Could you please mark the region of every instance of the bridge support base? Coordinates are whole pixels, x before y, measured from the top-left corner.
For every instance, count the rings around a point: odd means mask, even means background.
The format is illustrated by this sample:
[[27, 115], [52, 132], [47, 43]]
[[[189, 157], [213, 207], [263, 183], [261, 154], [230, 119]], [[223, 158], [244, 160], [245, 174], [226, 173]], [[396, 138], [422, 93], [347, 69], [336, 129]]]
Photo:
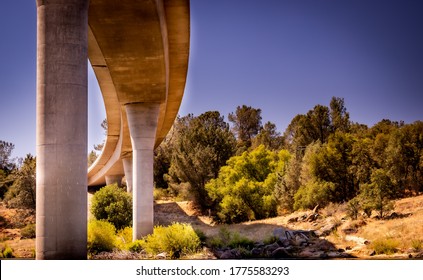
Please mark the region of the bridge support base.
[[37, 163], [36, 170], [36, 259], [87, 259], [87, 130], [88, 126], [87, 69], [87, 52], [88, 0], [73, 0], [67, 1], [59, 0], [45, 1], [37, 0], [37, 84], [36, 147]]
[[115, 184], [116, 183], [120, 188], [122, 185], [122, 180], [123, 176], [121, 175], [107, 175], [105, 176], [106, 184], [107, 185]]
[[160, 103], [135, 103], [125, 105], [127, 114], [133, 152], [133, 205], [133, 240], [139, 239], [153, 232], [154, 217], [153, 198], [153, 178], [154, 148]]
[[132, 165], [132, 158], [127, 157], [129, 158], [122, 158], [124, 170], [126, 182], [127, 187], [127, 191], [128, 193], [132, 193], [133, 188], [132, 185], [133, 184], [132, 175], [133, 170]]

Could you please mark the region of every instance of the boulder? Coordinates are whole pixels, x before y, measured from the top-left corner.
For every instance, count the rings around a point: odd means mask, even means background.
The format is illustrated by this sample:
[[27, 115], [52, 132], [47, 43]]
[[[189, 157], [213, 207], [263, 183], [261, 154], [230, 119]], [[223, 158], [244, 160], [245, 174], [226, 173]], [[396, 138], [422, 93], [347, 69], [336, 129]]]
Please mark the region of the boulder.
[[238, 249], [230, 249], [225, 251], [220, 255], [220, 259], [237, 259], [241, 258], [242, 254], [241, 253]]
[[265, 255], [270, 256], [272, 252], [281, 247], [275, 242], [275, 243], [268, 245], [263, 248], [263, 255]]
[[288, 258], [292, 257], [285, 248], [280, 247], [273, 251], [270, 255], [270, 257], [275, 258]]

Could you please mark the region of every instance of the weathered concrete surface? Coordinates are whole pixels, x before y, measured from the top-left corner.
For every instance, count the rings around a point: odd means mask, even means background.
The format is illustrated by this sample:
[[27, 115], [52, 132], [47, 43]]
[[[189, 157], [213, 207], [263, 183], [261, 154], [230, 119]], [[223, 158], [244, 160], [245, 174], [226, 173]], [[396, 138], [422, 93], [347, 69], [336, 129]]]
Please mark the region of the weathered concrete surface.
[[153, 200], [153, 177], [154, 147], [160, 104], [158, 103], [135, 103], [126, 105], [126, 109], [127, 113], [133, 151], [133, 171], [132, 175], [133, 189], [133, 240], [139, 239], [153, 232], [154, 215]]
[[124, 172], [126, 180], [127, 192], [132, 193], [133, 187], [133, 179], [132, 181], [133, 176], [132, 159], [132, 157], [127, 157], [122, 159], [124, 168]]
[[87, 110], [87, 38], [88, 0], [65, 0], [47, 1], [37, 0], [37, 86], [36, 151], [37, 155], [36, 202], [36, 259], [86, 259], [87, 225], [86, 217], [87, 209]]

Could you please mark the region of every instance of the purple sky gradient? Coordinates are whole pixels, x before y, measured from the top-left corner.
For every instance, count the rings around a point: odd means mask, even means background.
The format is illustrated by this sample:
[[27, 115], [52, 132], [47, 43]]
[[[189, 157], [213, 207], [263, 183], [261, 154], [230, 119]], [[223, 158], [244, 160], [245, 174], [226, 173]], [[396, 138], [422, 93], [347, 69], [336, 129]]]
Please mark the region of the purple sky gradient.
[[[408, 123], [423, 119], [423, 16], [423, 2], [412, 0], [290, 0], [215, 0], [211, 1], [191, 0], [191, 46], [188, 79], [180, 115], [191, 113], [197, 115], [209, 110], [218, 110], [225, 116], [243, 104], [262, 109], [263, 121], [275, 122], [282, 133], [296, 114], [305, 113], [317, 104], [328, 105], [332, 96], [343, 97], [352, 120], [370, 126], [384, 118]], [[15, 0], [3, 2], [0, 12], [0, 139], [16, 144], [13, 156], [23, 157], [28, 153], [35, 154], [36, 21], [35, 1]], [[90, 68], [89, 85], [89, 149], [104, 138], [100, 124], [105, 115], [100, 92]]]

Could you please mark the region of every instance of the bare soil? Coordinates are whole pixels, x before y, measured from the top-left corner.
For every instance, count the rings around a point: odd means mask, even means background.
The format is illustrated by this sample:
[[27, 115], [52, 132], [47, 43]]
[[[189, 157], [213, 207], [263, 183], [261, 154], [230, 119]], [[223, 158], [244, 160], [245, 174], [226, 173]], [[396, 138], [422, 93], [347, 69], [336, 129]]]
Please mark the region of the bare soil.
[[[262, 241], [266, 238], [271, 236], [276, 228], [283, 228], [287, 230], [311, 230], [317, 233], [322, 242], [318, 242], [313, 246], [332, 246], [353, 256], [360, 259], [394, 259], [423, 258], [423, 195], [403, 199], [395, 201], [395, 208], [388, 218], [380, 219], [374, 216], [370, 218], [361, 216], [355, 221], [346, 216], [345, 205], [333, 205], [314, 211], [301, 211], [269, 219], [230, 225], [215, 224], [211, 217], [200, 215], [191, 202], [155, 201], [155, 225], [169, 225], [174, 222], [189, 223], [196, 229], [201, 230], [208, 238], [218, 235], [221, 228], [225, 227], [230, 231], [237, 232], [241, 235], [258, 242]], [[35, 223], [34, 212], [29, 210], [8, 209], [0, 202], [0, 249], [8, 246], [12, 248], [15, 258], [34, 259], [35, 245], [35, 239], [24, 239], [21, 235], [21, 230], [26, 224]], [[375, 254], [374, 241], [393, 240], [397, 243], [396, 253], [388, 254]], [[210, 251], [206, 249], [195, 257], [208, 259], [213, 257]]]

